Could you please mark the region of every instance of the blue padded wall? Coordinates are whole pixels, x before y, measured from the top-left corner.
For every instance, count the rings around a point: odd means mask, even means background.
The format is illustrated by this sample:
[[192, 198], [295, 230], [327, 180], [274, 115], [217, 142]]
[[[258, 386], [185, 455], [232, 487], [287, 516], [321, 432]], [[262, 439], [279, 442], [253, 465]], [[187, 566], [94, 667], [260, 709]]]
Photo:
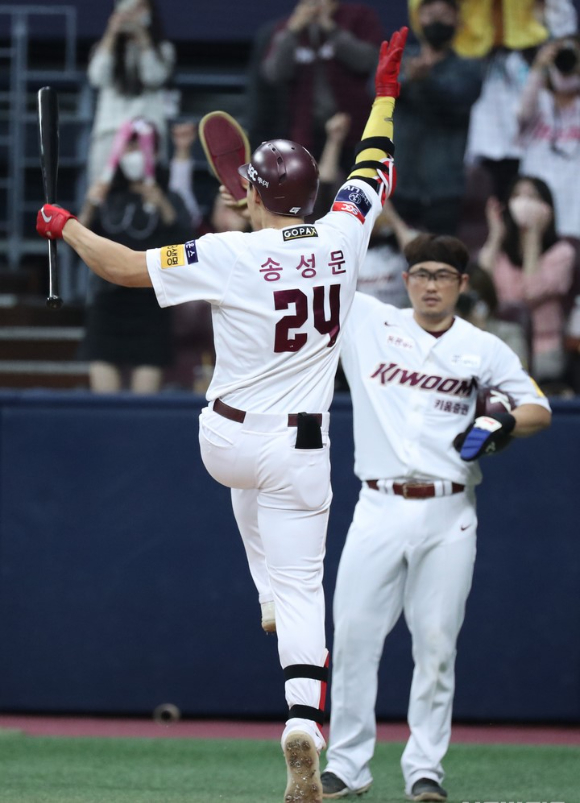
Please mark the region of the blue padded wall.
[[[199, 456], [197, 418], [204, 399], [180, 394], [151, 398], [29, 392], [0, 394], [0, 638], [4, 648], [0, 669], [0, 707], [3, 711], [149, 714], [159, 703], [172, 702], [190, 716], [283, 717], [285, 704], [275, 638], [264, 636], [259, 625], [259, 608], [229, 503], [229, 492], [206, 475]], [[552, 429], [484, 462], [485, 480], [478, 494], [479, 543], [474, 584], [459, 645], [455, 715], [465, 720], [580, 721], [580, 554], [576, 499], [579, 478], [580, 402], [557, 402]], [[359, 490], [352, 472], [352, 414], [348, 397], [334, 402], [331, 428], [334, 499], [330, 522], [325, 582], [328, 594], [328, 634], [331, 641], [331, 601], [338, 560]], [[412, 667], [409, 636], [400, 622], [386, 644], [377, 712], [380, 717], [399, 718], [405, 714]]]

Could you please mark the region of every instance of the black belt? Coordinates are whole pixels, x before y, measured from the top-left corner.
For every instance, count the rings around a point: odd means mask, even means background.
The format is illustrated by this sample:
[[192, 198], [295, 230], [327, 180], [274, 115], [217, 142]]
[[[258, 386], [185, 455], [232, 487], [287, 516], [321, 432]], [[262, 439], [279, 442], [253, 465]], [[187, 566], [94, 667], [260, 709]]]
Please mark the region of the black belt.
[[[230, 406], [225, 403], [220, 399], [216, 399], [213, 404], [213, 411], [225, 418], [242, 424], [245, 420], [247, 414], [246, 412]], [[290, 427], [295, 427], [298, 423], [298, 414], [288, 414], [287, 419], [287, 425]], [[317, 422], [321, 427], [322, 423], [322, 414], [313, 414], [313, 418], [315, 418]]]
[[[392, 486], [392, 492], [396, 495], [400, 495], [407, 499], [418, 499], [431, 498], [436, 496], [436, 486], [434, 483], [410, 482], [394, 482]], [[381, 490], [378, 480], [365, 480], [367, 487], [379, 491]], [[454, 482], [451, 485], [451, 493], [454, 494], [464, 491], [465, 486]]]

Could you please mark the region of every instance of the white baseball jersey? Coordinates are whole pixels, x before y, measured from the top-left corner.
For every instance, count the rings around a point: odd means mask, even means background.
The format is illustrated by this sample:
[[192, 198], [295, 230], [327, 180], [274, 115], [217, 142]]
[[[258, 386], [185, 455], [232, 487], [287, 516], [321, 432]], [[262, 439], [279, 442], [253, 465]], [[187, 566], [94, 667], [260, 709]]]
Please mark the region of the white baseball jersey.
[[353, 399], [355, 451], [355, 472], [361, 480], [405, 478], [441, 479], [472, 486], [481, 482], [481, 472], [477, 462], [464, 462], [453, 446], [454, 437], [465, 430], [474, 418], [478, 386], [497, 386], [511, 395], [517, 405], [532, 403], [550, 409], [546, 399], [522, 367], [518, 357], [497, 337], [479, 329], [462, 319], [455, 318], [450, 329], [438, 337], [422, 329], [414, 318], [412, 309], [399, 309], [357, 292], [345, 331], [341, 357]]
[[372, 228], [381, 208], [378, 194], [362, 180], [350, 180], [340, 189], [330, 212], [314, 225], [289, 225], [282, 229], [267, 229], [251, 233], [209, 234], [188, 243], [147, 251], [147, 265], [159, 304], [163, 307], [194, 300], [206, 300], [211, 303], [216, 353], [216, 368], [207, 395], [209, 402], [221, 396], [234, 406], [246, 410], [270, 413], [307, 411], [326, 412], [331, 402], [343, 326], [352, 304], [359, 266], [365, 255]]

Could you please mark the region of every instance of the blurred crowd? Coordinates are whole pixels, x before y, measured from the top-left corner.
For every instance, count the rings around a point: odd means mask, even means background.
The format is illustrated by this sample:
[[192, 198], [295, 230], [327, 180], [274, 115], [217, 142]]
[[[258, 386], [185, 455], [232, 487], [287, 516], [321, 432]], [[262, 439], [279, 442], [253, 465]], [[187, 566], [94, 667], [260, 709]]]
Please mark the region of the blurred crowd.
[[[414, 35], [406, 48], [395, 120], [397, 190], [375, 226], [367, 258], [359, 277], [359, 290], [401, 308], [409, 304], [403, 281], [405, 245], [422, 231], [460, 236], [471, 254], [470, 290], [459, 299], [458, 314], [499, 336], [515, 351], [536, 381], [551, 395], [580, 394], [580, 44], [574, 0], [409, 0], [409, 22]], [[165, 39], [155, 0], [117, 0], [102, 39], [93, 46], [87, 75], [96, 92], [97, 104], [88, 163], [88, 191], [80, 217], [86, 225], [114, 240], [140, 250], [188, 240], [212, 231], [244, 230], [248, 222], [223, 204], [217, 189], [197, 186], [193, 155], [197, 134], [196, 121], [178, 117], [166, 104], [166, 90], [178, 65], [174, 45]], [[303, 143], [319, 161], [321, 186], [313, 220], [323, 216], [352, 164], [354, 148], [368, 114], [380, 43], [387, 35], [373, 7], [336, 0], [299, 0], [288, 18], [272, 20], [256, 33], [247, 69], [246, 126], [253, 149], [263, 140], [281, 136]], [[212, 376], [213, 358], [210, 306], [202, 302], [161, 311], [152, 290], [115, 287], [95, 278], [89, 288], [83, 358], [89, 361], [92, 390], [109, 393], [126, 388], [145, 394], [169, 387], [204, 392]]]

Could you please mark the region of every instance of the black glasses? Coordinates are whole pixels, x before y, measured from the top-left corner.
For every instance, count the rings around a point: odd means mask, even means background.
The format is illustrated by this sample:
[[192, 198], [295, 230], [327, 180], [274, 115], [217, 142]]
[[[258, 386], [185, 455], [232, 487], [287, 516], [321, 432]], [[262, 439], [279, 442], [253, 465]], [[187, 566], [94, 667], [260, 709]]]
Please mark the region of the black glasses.
[[420, 269], [408, 274], [409, 280], [418, 285], [427, 285], [432, 279], [437, 285], [444, 286], [449, 286], [461, 278], [461, 274], [459, 272], [444, 269], [435, 271], [434, 272], [423, 269]]

